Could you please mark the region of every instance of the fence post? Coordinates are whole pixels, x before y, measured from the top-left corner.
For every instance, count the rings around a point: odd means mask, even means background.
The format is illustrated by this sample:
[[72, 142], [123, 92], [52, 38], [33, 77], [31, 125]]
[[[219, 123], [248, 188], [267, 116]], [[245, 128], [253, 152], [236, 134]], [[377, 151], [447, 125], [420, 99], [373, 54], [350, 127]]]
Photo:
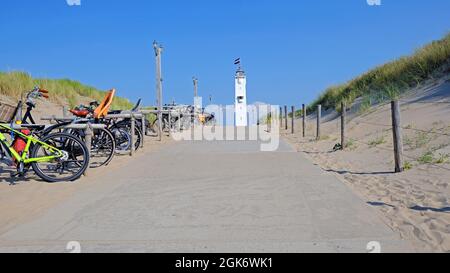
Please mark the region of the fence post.
[[168, 115], [168, 120], [169, 132], [169, 136], [173, 135], [172, 134], [172, 118], [171, 111], [169, 108], [168, 112], [169, 110]]
[[132, 156], [134, 155], [135, 145], [134, 140], [135, 142], [135, 118], [133, 114], [131, 116], [131, 135], [130, 133], [131, 139], [130, 156]]
[[285, 108], [285, 129], [288, 130], [288, 109], [286, 105], [285, 104], [284, 110]]
[[141, 142], [141, 148], [144, 148], [144, 142], [146, 134], [146, 126], [145, 121], [146, 123], [146, 118], [145, 114], [142, 114], [141, 120], [142, 126], [141, 124], [142, 136], [143, 138]]
[[306, 107], [305, 104], [302, 104], [302, 116], [303, 114], [302, 120], [303, 134], [303, 138], [307, 137], [306, 136], [306, 113], [307, 115], [306, 111]]
[[[88, 123], [84, 131], [85, 135], [85, 144], [87, 148], [88, 153], [88, 157], [90, 158], [91, 152], [91, 148], [92, 140], [93, 130], [90, 123]], [[84, 176], [88, 176], [88, 174], [90, 166], [88, 166], [84, 173]]]
[[272, 118], [273, 120], [271, 105], [269, 105], [268, 108], [268, 113], [267, 128], [269, 133], [271, 132], [272, 124]]
[[295, 106], [292, 106], [292, 113], [291, 128], [292, 126], [291, 131], [292, 132], [290, 133], [295, 134], [295, 123], [294, 125], [295, 121]]
[[392, 117], [393, 135], [394, 146], [395, 168], [395, 172], [398, 173], [403, 172], [404, 168], [403, 157], [403, 140], [402, 133], [401, 124], [400, 105], [398, 100], [396, 100], [391, 102]]
[[279, 115], [280, 123], [280, 130], [282, 128], [283, 122], [283, 111], [281, 106], [280, 109], [280, 117]]
[[345, 135], [346, 117], [346, 104], [345, 102], [341, 102], [341, 150], [344, 150], [346, 145]]
[[181, 132], [182, 125], [181, 123], [183, 119], [182, 120], [182, 115], [181, 110], [178, 110], [178, 132]]
[[321, 107], [322, 109], [321, 105], [318, 105], [317, 108], [317, 131], [316, 136], [317, 134], [317, 140], [320, 140], [321, 138], [321, 127], [320, 129], [321, 123]]

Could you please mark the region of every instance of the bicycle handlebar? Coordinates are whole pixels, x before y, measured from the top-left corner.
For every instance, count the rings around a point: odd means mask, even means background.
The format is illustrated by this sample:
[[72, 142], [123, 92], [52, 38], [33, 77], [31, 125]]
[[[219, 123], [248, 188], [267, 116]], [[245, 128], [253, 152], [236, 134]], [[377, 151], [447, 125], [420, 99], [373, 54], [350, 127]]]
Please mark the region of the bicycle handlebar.
[[48, 99], [49, 99], [49, 91], [48, 91], [44, 89], [40, 89], [37, 85], [34, 89], [27, 93], [27, 103], [34, 105], [35, 105], [34, 100], [35, 99], [42, 97]]

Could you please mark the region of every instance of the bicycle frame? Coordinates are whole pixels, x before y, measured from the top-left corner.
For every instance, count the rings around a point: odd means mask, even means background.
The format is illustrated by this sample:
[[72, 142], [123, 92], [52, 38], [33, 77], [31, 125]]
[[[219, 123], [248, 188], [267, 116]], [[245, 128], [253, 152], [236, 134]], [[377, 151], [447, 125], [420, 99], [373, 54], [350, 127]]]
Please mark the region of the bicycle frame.
[[[60, 158], [64, 156], [62, 151], [43, 142], [30, 135], [26, 135], [21, 132], [14, 129], [5, 124], [0, 124], [0, 129], [3, 129], [12, 132], [17, 135], [25, 139], [26, 139], [27, 143], [22, 156], [11, 147], [11, 143], [9, 143], [3, 133], [0, 133], [0, 140], [4, 145], [4, 146], [8, 148], [10, 155], [18, 162], [22, 162], [25, 164], [38, 163], [49, 162], [55, 159]], [[30, 148], [32, 144], [37, 144], [41, 145], [47, 150], [52, 153], [57, 154], [52, 156], [47, 156], [35, 158], [28, 158]]]

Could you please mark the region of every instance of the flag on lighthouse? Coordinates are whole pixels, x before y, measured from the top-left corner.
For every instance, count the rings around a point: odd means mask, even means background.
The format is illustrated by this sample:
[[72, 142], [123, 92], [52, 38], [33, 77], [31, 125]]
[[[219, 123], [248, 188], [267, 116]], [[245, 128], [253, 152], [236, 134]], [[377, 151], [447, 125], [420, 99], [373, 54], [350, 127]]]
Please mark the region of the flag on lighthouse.
[[239, 58], [237, 58], [234, 62], [235, 65], [239, 65], [241, 63], [241, 59]]

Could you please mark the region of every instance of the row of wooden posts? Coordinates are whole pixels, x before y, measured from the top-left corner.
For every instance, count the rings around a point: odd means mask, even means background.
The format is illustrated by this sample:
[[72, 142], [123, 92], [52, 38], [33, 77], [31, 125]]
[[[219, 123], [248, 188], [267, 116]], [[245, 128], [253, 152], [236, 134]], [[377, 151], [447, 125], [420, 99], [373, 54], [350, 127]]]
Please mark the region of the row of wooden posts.
[[[394, 153], [395, 165], [395, 173], [404, 172], [403, 149], [403, 142], [401, 122], [401, 116], [400, 105], [398, 100], [391, 101], [391, 109]], [[341, 123], [340, 133], [341, 142], [340, 140], [341, 150], [345, 150], [347, 145], [346, 136], [347, 112], [347, 106], [343, 101], [341, 104]], [[318, 142], [321, 138], [321, 131], [322, 109], [322, 105], [317, 105], [316, 114], [316, 139]], [[302, 110], [301, 114], [302, 118], [302, 136], [306, 138], [306, 122], [307, 112], [306, 105], [302, 103]], [[296, 110], [294, 105], [291, 108], [292, 113], [291, 120], [291, 133], [295, 135], [295, 116]], [[289, 130], [288, 125], [288, 106], [284, 106], [284, 119], [285, 131]], [[283, 108], [280, 106], [280, 126], [283, 127]]]

